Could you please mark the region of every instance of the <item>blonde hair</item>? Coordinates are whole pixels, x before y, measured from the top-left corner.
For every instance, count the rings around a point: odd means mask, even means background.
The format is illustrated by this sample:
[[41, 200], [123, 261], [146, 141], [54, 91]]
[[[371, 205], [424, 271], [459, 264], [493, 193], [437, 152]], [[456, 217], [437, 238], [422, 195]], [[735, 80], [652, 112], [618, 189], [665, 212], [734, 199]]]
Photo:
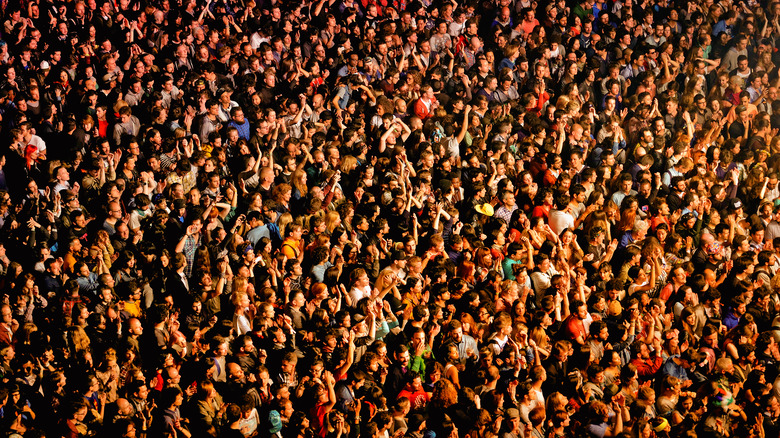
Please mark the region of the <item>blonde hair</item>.
[[281, 236], [286, 236], [286, 229], [289, 224], [293, 222], [293, 216], [289, 212], [285, 212], [279, 217], [277, 225], [279, 229]]
[[[243, 299], [249, 297], [246, 293], [242, 291], [234, 290], [233, 295], [231, 300], [234, 306], [238, 307]], [[246, 282], [246, 279], [243, 280]]]
[[246, 295], [248, 287], [248, 279], [244, 277], [238, 277], [238, 276], [234, 278], [232, 286], [233, 296], [233, 300], [238, 295], [242, 294]]
[[567, 104], [568, 105], [571, 100], [567, 95], [560, 95], [556, 101], [554, 106], [557, 108], [565, 108]]
[[337, 226], [337, 220], [341, 219], [338, 212], [334, 210], [329, 210], [325, 215], [324, 219], [326, 224], [327, 233], [332, 234]]
[[347, 155], [342, 158], [340, 169], [345, 176], [351, 173], [357, 166], [358, 161], [357, 158], [351, 155]]

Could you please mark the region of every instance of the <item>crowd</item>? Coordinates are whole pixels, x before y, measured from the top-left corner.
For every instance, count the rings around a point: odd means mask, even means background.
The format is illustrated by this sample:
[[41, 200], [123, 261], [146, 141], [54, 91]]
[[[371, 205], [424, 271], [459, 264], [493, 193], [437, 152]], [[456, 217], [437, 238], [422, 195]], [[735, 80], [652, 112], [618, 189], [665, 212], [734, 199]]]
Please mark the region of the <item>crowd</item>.
[[12, 0], [0, 3], [0, 432], [11, 438], [147, 437], [395, 438], [734, 437], [780, 437], [780, 96], [780, 0], [206, 0], [74, 0], [49, 2]]

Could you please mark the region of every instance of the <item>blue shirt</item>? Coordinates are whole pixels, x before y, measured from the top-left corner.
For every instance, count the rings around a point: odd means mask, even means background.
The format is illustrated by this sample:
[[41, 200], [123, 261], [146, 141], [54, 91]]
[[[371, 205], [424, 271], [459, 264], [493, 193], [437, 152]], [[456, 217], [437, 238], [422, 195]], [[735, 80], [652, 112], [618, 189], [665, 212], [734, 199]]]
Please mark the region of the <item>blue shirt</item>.
[[254, 228], [247, 233], [246, 239], [252, 243], [253, 247], [257, 245], [257, 243], [264, 237], [268, 237], [270, 240], [271, 236], [268, 224], [265, 224]]
[[80, 294], [89, 293], [87, 294], [90, 298], [94, 298], [96, 295], [95, 291], [96, 291], [99, 285], [98, 280], [98, 276], [94, 272], [90, 272], [88, 276], [84, 277], [80, 276], [76, 277], [76, 281], [79, 286]]
[[720, 32], [724, 32], [728, 35], [731, 36], [732, 32], [731, 30], [731, 26], [727, 25], [725, 21], [726, 20], [721, 20], [714, 26], [713, 27], [712, 36], [717, 36]]
[[614, 193], [611, 199], [618, 207], [620, 207], [625, 197], [629, 196], [633, 196], [637, 195], [637, 191], [631, 190], [628, 194], [624, 193], [622, 190]]
[[662, 376], [673, 376], [678, 378], [684, 381], [687, 380], [691, 380], [688, 378], [687, 371], [682, 366], [675, 363], [673, 359], [681, 357], [679, 355], [675, 355], [669, 357], [659, 371]]
[[514, 70], [515, 66], [515, 62], [509, 59], [509, 58], [505, 58], [500, 62], [499, 69], [500, 71], [504, 68], [508, 68], [512, 70]]
[[730, 330], [737, 326], [739, 324], [740, 318], [735, 313], [733, 309], [732, 308], [725, 316], [722, 321], [723, 325], [727, 327]]
[[231, 120], [229, 124], [228, 123], [229, 127], [235, 127], [238, 132], [239, 138], [249, 141], [250, 137], [250, 123], [245, 119], [243, 124], [239, 125], [235, 120]]
[[620, 243], [619, 241], [618, 249], [625, 249], [626, 247], [634, 242], [634, 239], [631, 231], [627, 231], [621, 238]]
[[311, 274], [315, 282], [324, 282], [324, 276], [327, 269], [333, 266], [329, 261], [325, 261], [325, 263], [313, 266], [310, 271]]

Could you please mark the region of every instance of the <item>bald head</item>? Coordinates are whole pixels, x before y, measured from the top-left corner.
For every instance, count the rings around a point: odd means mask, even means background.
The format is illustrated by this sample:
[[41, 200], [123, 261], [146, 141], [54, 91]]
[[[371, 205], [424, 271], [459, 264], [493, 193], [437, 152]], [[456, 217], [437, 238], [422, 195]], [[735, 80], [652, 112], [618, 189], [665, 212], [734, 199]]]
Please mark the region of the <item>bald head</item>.
[[132, 406], [128, 400], [124, 398], [117, 398], [116, 402], [118, 414], [125, 416], [130, 416], [134, 415], [134, 410]]
[[129, 331], [130, 335], [136, 336], [140, 336], [143, 332], [143, 327], [140, 320], [136, 318], [131, 318], [129, 321]]
[[231, 362], [226, 365], [228, 376], [232, 379], [240, 379], [244, 377], [244, 374], [242, 368], [237, 363]]
[[712, 287], [716, 281], [717, 277], [715, 271], [711, 269], [705, 269], [703, 272], [705, 279], [710, 287]]
[[178, 383], [178, 380], [180, 376], [179, 372], [177, 368], [173, 366], [167, 366], [164, 371], [166, 372], [167, 378], [168, 380], [173, 382], [174, 383]]

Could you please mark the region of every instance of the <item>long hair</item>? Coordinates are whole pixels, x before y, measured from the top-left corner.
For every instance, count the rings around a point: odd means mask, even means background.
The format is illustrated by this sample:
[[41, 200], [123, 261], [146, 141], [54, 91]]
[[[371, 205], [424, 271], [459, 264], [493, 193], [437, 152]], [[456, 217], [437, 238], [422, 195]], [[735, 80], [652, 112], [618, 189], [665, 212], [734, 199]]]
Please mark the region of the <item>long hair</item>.
[[457, 389], [453, 383], [447, 379], [443, 378], [437, 382], [434, 386], [429, 406], [439, 409], [445, 409], [457, 403], [458, 401], [458, 393]]
[[38, 152], [36, 145], [28, 144], [25, 148], [24, 153], [26, 169], [29, 170], [34, 166], [32, 165], [37, 165], [37, 155], [34, 157], [32, 156]]
[[301, 197], [305, 197], [308, 193], [308, 188], [306, 184], [303, 179], [306, 175], [305, 171], [302, 169], [297, 169], [292, 173], [291, 180], [292, 186], [294, 186], [298, 191]]

